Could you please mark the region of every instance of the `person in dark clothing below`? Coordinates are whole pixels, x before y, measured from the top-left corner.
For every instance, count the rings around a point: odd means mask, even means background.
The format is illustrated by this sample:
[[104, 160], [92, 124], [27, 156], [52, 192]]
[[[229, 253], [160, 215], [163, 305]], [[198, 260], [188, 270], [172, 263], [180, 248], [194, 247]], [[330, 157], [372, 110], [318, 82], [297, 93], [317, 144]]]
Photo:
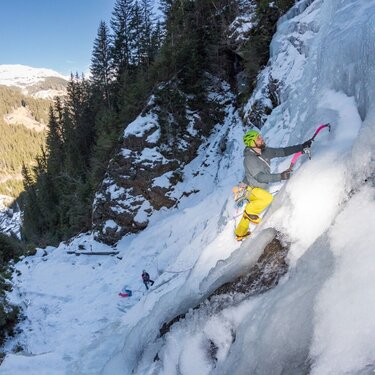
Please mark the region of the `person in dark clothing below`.
[[150, 275], [144, 270], [143, 269], [142, 275], [142, 279], [145, 286], [148, 291], [149, 287], [148, 284], [151, 283], [151, 287], [154, 283], [154, 281], [150, 279]]

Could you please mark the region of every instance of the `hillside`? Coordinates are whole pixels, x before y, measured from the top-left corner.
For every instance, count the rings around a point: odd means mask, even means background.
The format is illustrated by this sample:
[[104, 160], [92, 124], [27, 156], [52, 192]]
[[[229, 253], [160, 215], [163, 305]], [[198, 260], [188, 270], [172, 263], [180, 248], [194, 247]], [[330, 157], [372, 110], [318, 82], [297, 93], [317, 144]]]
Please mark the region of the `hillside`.
[[21, 167], [23, 162], [28, 166], [32, 165], [37, 155], [41, 153], [41, 148], [45, 143], [46, 132], [50, 107], [55, 96], [62, 96], [66, 94], [67, 80], [60, 74], [48, 69], [41, 69], [20, 65], [10, 65], [0, 64], [0, 127], [2, 134], [0, 145], [2, 152], [0, 160], [0, 193], [16, 197], [23, 189], [21, 178]]
[[0, 145], [2, 151], [0, 159], [0, 193], [16, 197], [23, 189], [21, 178], [21, 170], [22, 164], [31, 165], [34, 161], [36, 156], [40, 153], [43, 144], [44, 146], [49, 107], [53, 103], [49, 100], [43, 99], [38, 99], [23, 95], [18, 89], [4, 86], [0, 86], [0, 127], [2, 134]]

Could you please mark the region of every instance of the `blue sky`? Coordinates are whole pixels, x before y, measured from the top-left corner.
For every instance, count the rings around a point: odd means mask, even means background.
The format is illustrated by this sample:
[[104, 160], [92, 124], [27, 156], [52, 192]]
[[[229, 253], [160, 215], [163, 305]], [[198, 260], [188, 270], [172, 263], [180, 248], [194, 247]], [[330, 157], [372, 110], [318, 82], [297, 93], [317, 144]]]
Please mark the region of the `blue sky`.
[[89, 68], [93, 44], [100, 21], [104, 20], [108, 25], [115, 2], [115, 0], [0, 0], [0, 64], [21, 64], [39, 68], [49, 68], [66, 75], [76, 71], [86, 73]]

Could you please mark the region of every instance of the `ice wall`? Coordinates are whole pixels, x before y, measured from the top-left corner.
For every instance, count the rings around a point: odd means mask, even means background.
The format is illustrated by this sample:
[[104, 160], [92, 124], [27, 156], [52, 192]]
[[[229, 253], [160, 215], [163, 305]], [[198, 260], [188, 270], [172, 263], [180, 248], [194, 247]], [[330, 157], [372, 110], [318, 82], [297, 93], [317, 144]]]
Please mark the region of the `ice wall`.
[[[264, 295], [241, 323], [236, 340], [224, 364], [215, 370], [214, 374], [227, 374], [236, 366], [238, 374], [368, 374], [374, 372], [375, 348], [374, 319], [369, 311], [374, 308], [373, 284], [374, 239], [369, 228], [375, 226], [373, 177], [374, 170], [375, 38], [375, 2], [364, 0], [301, 1], [281, 21], [272, 44], [271, 64], [259, 82], [259, 90], [270, 75], [280, 81], [280, 106], [273, 111], [263, 130], [270, 142], [285, 132], [284, 143], [307, 139], [317, 124], [329, 121], [333, 126], [333, 132], [327, 140], [321, 140], [314, 145], [315, 161], [305, 164], [289, 183], [276, 211], [269, 221], [282, 228], [295, 240], [291, 252], [292, 269], [283, 285]], [[302, 215], [298, 207], [305, 210]]]

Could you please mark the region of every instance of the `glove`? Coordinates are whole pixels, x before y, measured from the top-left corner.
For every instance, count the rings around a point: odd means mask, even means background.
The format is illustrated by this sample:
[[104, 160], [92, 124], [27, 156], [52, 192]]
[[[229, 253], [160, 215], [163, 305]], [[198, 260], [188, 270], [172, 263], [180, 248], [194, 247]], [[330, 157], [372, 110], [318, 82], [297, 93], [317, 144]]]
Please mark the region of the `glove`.
[[310, 149], [313, 141], [314, 140], [310, 139], [306, 141], [302, 144], [302, 150], [301, 148], [302, 153], [306, 153], [305, 149], [306, 150], [309, 149], [309, 147]]
[[289, 179], [292, 172], [290, 169], [288, 169], [280, 173], [281, 177], [281, 180], [287, 180]]

